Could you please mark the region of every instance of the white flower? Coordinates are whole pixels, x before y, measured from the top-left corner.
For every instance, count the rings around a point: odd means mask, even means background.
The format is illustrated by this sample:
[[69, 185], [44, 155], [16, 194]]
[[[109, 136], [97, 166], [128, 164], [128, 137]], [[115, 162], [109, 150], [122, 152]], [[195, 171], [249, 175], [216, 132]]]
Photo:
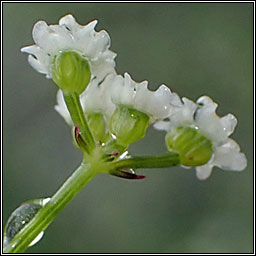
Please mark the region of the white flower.
[[121, 75], [113, 76], [112, 85], [112, 89], [111, 98], [114, 104], [119, 105], [123, 105], [131, 107], [137, 110], [146, 114], [150, 117], [150, 121], [153, 122], [157, 120], [162, 119], [168, 116], [174, 107], [181, 105], [181, 101], [176, 93], [172, 93], [170, 89], [166, 85], [161, 85], [155, 92], [151, 91], [147, 89], [148, 83], [146, 80], [140, 83], [133, 81], [128, 73], [125, 73], [123, 78]]
[[[108, 120], [114, 111], [115, 107], [111, 100], [111, 86], [115, 75], [107, 75], [103, 80], [99, 82], [95, 80], [92, 80], [85, 91], [79, 96], [81, 105], [83, 110], [86, 114], [95, 113], [100, 113], [104, 115], [107, 120]], [[54, 109], [59, 113], [70, 126], [74, 126], [70, 115], [64, 100], [63, 94], [62, 90], [58, 90], [56, 100], [57, 98], [57, 104]]]
[[199, 179], [205, 179], [209, 177], [214, 166], [216, 166], [225, 170], [241, 171], [246, 167], [247, 163], [246, 156], [242, 153], [241, 154], [239, 145], [232, 139], [228, 138], [233, 132], [237, 123], [237, 119], [231, 114], [221, 117], [217, 116], [215, 112], [217, 105], [208, 96], [202, 96], [197, 100], [197, 104], [186, 98], [182, 98], [184, 104], [169, 116], [170, 121], [160, 121], [154, 125], [155, 129], [170, 131], [171, 129], [183, 126], [192, 127], [197, 129], [209, 139], [211, 140], [213, 148], [213, 153], [211, 159], [204, 165], [196, 167], [196, 174]]
[[98, 21], [95, 20], [84, 26], [78, 24], [72, 15], [66, 15], [59, 20], [59, 25], [49, 25], [49, 27], [45, 21], [38, 21], [34, 26], [32, 33], [35, 45], [25, 47], [21, 49], [21, 51], [29, 54], [28, 59], [29, 62], [32, 67], [39, 72], [45, 74], [47, 78], [52, 78], [52, 72], [51, 67], [54, 56], [64, 51], [75, 51], [85, 58], [89, 64], [92, 78], [96, 78], [100, 81], [109, 73], [115, 73], [114, 69], [115, 65], [114, 59], [116, 54], [109, 50], [110, 44], [110, 38], [107, 32], [103, 30], [97, 33], [94, 29]]

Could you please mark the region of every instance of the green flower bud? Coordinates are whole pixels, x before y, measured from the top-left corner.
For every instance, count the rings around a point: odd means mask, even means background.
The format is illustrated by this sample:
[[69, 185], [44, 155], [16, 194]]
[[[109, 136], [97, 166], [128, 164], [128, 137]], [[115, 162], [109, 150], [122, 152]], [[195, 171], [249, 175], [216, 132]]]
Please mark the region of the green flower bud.
[[146, 130], [149, 124], [149, 120], [150, 120], [149, 116], [137, 110], [130, 108], [126, 106], [118, 106], [114, 112], [110, 119], [109, 128], [110, 132], [116, 137], [116, 143], [122, 146], [126, 147], [130, 145], [132, 143], [144, 137], [145, 135]]
[[166, 136], [165, 141], [166, 139], [166, 144], [169, 150], [175, 152], [179, 153], [180, 157], [180, 163], [185, 166], [198, 166], [206, 164], [210, 159], [213, 152], [212, 145], [211, 141], [201, 133], [198, 129], [190, 127], [180, 127], [171, 130]]
[[77, 53], [73, 51], [65, 51], [67, 52], [62, 52], [54, 58], [52, 65], [52, 73], [53, 81], [64, 91], [71, 93], [76, 93], [81, 94], [86, 88], [90, 81], [91, 75], [90, 68], [87, 60]]
[[106, 124], [104, 116], [100, 113], [90, 113], [87, 117], [88, 125], [93, 134], [93, 135], [97, 142], [104, 143], [110, 139], [110, 136], [107, 130]]

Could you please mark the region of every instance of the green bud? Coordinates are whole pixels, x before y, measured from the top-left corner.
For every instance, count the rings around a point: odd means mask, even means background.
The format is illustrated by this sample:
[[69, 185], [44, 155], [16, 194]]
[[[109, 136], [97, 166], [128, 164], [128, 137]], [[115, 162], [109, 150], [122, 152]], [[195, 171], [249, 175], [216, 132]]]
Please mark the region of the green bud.
[[52, 64], [52, 73], [53, 81], [64, 91], [71, 93], [76, 93], [81, 94], [86, 88], [90, 81], [91, 75], [90, 68], [87, 60], [77, 53], [73, 51], [65, 51], [67, 52], [62, 52], [55, 57]]
[[110, 139], [110, 136], [107, 130], [106, 124], [104, 116], [100, 113], [90, 113], [87, 117], [88, 125], [96, 141], [101, 142], [99, 143], [104, 143]]
[[212, 145], [211, 141], [201, 133], [198, 129], [190, 127], [179, 127], [172, 130], [167, 134], [165, 139], [168, 149], [171, 151], [179, 153], [180, 157], [180, 164], [187, 166], [198, 166], [206, 164], [210, 159], [213, 152]]
[[146, 132], [146, 130], [149, 124], [149, 116], [146, 114], [134, 109], [124, 106], [118, 106], [110, 119], [109, 128], [110, 132], [116, 137], [116, 143], [122, 146], [126, 147], [130, 145], [132, 143], [144, 137]]

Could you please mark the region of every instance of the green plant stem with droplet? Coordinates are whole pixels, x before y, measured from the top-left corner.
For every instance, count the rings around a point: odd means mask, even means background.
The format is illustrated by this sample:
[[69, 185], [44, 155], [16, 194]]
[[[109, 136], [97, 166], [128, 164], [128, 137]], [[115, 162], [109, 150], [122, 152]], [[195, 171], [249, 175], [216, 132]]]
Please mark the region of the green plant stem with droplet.
[[100, 173], [104, 173], [109, 174], [113, 171], [128, 169], [145, 168], [157, 168], [174, 166], [180, 164], [179, 155], [175, 153], [170, 153], [158, 156], [134, 157], [126, 159], [116, 160], [111, 162], [104, 160], [103, 154], [105, 154], [105, 149], [95, 143], [95, 141], [87, 123], [79, 101], [79, 96], [75, 94], [71, 95], [66, 94], [64, 97], [74, 123], [78, 125], [81, 132], [81, 137], [87, 142], [88, 148], [86, 152], [84, 152], [84, 158], [82, 163], [52, 197], [50, 200], [20, 232], [4, 247], [4, 253], [19, 253], [24, 252], [38, 235], [40, 233], [45, 230], [58, 214], [75, 196], [78, 192], [82, 190], [93, 177]]

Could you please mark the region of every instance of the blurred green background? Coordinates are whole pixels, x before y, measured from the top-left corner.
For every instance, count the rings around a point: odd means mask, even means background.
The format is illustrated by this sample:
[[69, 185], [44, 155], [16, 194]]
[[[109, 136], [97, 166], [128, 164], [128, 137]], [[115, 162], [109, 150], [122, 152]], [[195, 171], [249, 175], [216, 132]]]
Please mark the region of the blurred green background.
[[[148, 80], [153, 91], [163, 82], [180, 95], [195, 100], [200, 96], [207, 94], [219, 104], [218, 115], [235, 114], [239, 121], [237, 128], [232, 137], [239, 142], [248, 159], [248, 168], [242, 172], [228, 172], [215, 168], [210, 178], [205, 181], [197, 181], [194, 169], [186, 170], [180, 167], [169, 169], [138, 170], [138, 173], [146, 175], [146, 180], [131, 181], [105, 175], [99, 175], [65, 208], [47, 230], [43, 239], [36, 245], [26, 251], [30, 253], [250, 253], [253, 249], [253, 3], [3, 3], [3, 9], [3, 192], [3, 222], [6, 223], [9, 215], [20, 203], [30, 199], [51, 196], [79, 164], [81, 159], [81, 154], [72, 144], [70, 129], [54, 109], [57, 88], [52, 82], [33, 70], [27, 62], [27, 56], [20, 52], [20, 47], [33, 44], [31, 32], [34, 23], [41, 18], [49, 24], [56, 24], [61, 16], [72, 13], [80, 24], [85, 24], [94, 19], [99, 19], [97, 30], [106, 29], [110, 34], [112, 41], [111, 49], [117, 53], [117, 72], [122, 74], [128, 71], [136, 81]], [[131, 152], [138, 155], [165, 152], [164, 139], [164, 132], [158, 132], [149, 128], [146, 138], [131, 146]]]

